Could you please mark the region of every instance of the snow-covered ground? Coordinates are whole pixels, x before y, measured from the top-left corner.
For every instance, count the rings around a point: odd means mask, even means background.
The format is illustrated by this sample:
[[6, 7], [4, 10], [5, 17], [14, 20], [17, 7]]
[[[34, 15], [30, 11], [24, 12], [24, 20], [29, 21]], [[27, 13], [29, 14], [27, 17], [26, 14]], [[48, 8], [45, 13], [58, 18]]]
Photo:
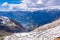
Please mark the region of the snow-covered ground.
[[53, 40], [57, 37], [60, 37], [60, 19], [57, 20], [48, 24], [44, 25], [43, 26], [36, 29], [30, 32], [26, 33], [15, 33], [9, 36], [7, 36], [3, 39], [6, 40]]

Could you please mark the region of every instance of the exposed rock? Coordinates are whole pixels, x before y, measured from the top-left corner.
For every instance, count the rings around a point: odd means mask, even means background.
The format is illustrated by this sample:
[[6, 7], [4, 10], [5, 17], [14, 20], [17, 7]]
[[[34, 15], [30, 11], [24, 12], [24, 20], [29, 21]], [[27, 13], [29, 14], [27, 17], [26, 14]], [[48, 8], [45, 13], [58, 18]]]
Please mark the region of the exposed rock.
[[1, 38], [2, 38], [7, 35], [10, 35], [14, 33], [19, 33], [17, 32], [21, 33], [19, 32], [25, 32], [26, 31], [24, 27], [22, 25], [15, 21], [9, 18], [4, 16], [0, 16], [0, 39], [1, 40]]
[[57, 20], [51, 23], [44, 25], [43, 26], [36, 29], [30, 32], [26, 33], [15, 33], [11, 35], [4, 37], [4, 40], [54, 40], [55, 38], [60, 36], [60, 19]]
[[[0, 29], [4, 30], [10, 30], [14, 32], [14, 31], [17, 32], [15, 31], [19, 32], [17, 31], [21, 32], [24, 32], [25, 30], [25, 29], [22, 25], [15, 21], [9, 18], [4, 16], [0, 16]], [[4, 27], [5, 27], [6, 28], [4, 28]], [[2, 29], [2, 28], [3, 28], [3, 29]]]

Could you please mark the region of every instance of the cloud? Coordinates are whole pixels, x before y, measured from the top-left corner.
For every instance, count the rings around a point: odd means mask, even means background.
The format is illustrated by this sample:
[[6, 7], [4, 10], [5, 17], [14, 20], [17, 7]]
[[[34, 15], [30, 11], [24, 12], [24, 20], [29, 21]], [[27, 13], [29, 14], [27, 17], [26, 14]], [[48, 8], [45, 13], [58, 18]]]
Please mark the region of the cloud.
[[[22, 0], [20, 4], [10, 4], [7, 2], [4, 3], [0, 6], [3, 7], [9, 7], [7, 9], [10, 11], [16, 10], [16, 11], [20, 10], [27, 11], [35, 11], [40, 9], [41, 8], [42, 8], [54, 5], [57, 6], [55, 5], [60, 5], [60, 1], [58, 0]], [[6, 8], [3, 8], [4, 11]], [[1, 10], [1, 9], [0, 8], [0, 10]]]
[[43, 4], [42, 0], [38, 0], [37, 3], [38, 4]]
[[8, 4], [8, 2], [6, 2], [1, 5], [2, 6], [7, 6]]
[[49, 0], [46, 5], [49, 6], [60, 6], [60, 0]]
[[[4, 3], [0, 6], [5, 7], [5, 6], [8, 7], [9, 10], [21, 9], [27, 9], [28, 7], [27, 8], [28, 4], [26, 0], [23, 0], [22, 3], [18, 4], [10, 4], [7, 2]], [[4, 7], [4, 9], [5, 9], [5, 8]]]

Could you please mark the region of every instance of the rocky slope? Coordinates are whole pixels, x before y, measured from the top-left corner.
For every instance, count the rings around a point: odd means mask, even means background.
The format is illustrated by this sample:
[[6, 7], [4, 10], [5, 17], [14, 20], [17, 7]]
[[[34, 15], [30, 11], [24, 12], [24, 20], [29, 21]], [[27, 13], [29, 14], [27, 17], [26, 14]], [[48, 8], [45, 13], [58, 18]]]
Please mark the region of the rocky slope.
[[9, 18], [4, 16], [0, 16], [0, 40], [1, 40], [1, 38], [7, 35], [11, 35], [11, 34], [19, 32], [20, 33], [21, 32], [25, 32], [25, 28], [17, 22]]
[[30, 32], [26, 33], [15, 33], [11, 35], [4, 37], [3, 40], [54, 40], [55, 38], [60, 36], [60, 19], [57, 20], [51, 23], [44, 25], [43, 26], [36, 29]]
[[[14, 32], [15, 31], [15, 32], [22, 32], [22, 31], [25, 31], [24, 27], [17, 22], [7, 17], [4, 16], [0, 16], [0, 32], [1, 30], [4, 30], [9, 32], [11, 31], [11, 32]], [[19, 29], [20, 31], [18, 31]], [[11, 30], [9, 31], [9, 30]]]

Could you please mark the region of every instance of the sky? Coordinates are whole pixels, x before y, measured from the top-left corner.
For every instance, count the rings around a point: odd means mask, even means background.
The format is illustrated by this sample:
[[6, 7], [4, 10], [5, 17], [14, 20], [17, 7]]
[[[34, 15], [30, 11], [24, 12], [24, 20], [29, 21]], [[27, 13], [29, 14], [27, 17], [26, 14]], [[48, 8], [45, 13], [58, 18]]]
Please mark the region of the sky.
[[22, 1], [20, 0], [0, 0], [0, 4], [5, 3], [3, 2], [7, 2], [11, 4], [18, 4]]
[[48, 7], [53, 6], [60, 6], [60, 0], [0, 0], [0, 10], [8, 10], [6, 9], [11, 10], [36, 10], [40, 8]]

